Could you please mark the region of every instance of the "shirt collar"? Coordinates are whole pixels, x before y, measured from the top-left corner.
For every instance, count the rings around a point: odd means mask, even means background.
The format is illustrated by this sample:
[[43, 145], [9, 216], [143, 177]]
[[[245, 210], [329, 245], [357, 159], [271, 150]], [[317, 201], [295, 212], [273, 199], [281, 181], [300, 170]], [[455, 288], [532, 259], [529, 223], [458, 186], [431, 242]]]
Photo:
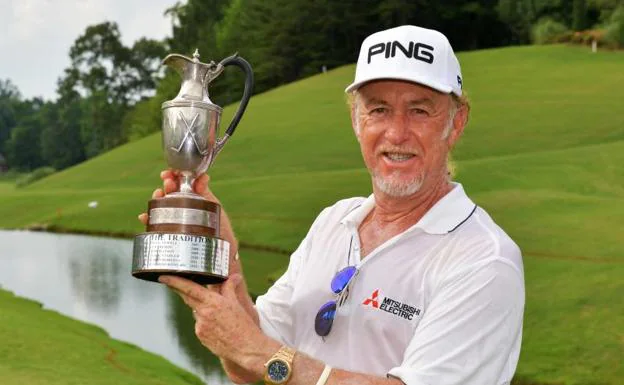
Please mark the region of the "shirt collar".
[[[466, 194], [461, 184], [452, 182], [453, 189], [443, 197], [430, 208], [425, 214], [410, 230], [414, 228], [419, 228], [430, 234], [442, 235], [452, 232], [464, 222], [473, 214], [477, 207]], [[362, 202], [362, 203], [347, 214], [341, 221], [342, 224], [349, 225], [357, 227], [375, 206], [375, 199], [373, 193]]]

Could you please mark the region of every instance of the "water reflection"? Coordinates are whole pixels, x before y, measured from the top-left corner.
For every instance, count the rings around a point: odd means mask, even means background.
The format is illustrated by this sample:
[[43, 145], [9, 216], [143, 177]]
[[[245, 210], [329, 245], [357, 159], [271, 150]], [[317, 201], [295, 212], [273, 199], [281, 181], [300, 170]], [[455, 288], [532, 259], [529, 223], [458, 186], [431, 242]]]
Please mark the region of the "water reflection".
[[[98, 242], [96, 247], [90, 249], [86, 252], [83, 250], [73, 250], [69, 252], [69, 270], [74, 296], [87, 305], [89, 309], [97, 312], [104, 313], [115, 312], [119, 305], [119, 299], [121, 296], [121, 284], [119, 281], [122, 271], [127, 272], [127, 269], [123, 269], [120, 259], [114, 253], [114, 251], [103, 247], [104, 243]], [[91, 260], [85, 263], [87, 258]]]
[[135, 344], [148, 351], [161, 355], [176, 364], [196, 374], [208, 384], [231, 384], [223, 374], [217, 358], [210, 354], [195, 337], [193, 315], [179, 297], [161, 285], [135, 279], [130, 274], [132, 245], [130, 241], [95, 237], [7, 231], [0, 231], [0, 286], [18, 295], [39, 301], [46, 307], [80, 320], [95, 324], [105, 329], [112, 337]]

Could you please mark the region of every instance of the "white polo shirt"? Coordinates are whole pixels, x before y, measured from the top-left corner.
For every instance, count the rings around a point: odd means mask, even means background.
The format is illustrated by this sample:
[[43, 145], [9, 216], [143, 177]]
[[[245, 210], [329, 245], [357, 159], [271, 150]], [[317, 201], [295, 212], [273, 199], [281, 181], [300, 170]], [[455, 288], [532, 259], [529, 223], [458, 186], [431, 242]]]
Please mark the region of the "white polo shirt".
[[[520, 350], [524, 301], [523, 265], [519, 248], [493, 221], [484, 210], [476, 206], [466, 195], [461, 184], [454, 184], [453, 190], [435, 204], [417, 224], [384, 243], [361, 260], [357, 227], [375, 205], [374, 197], [345, 199], [322, 211], [297, 250], [292, 254], [287, 271], [256, 303], [262, 329], [268, 335], [335, 368], [381, 376], [395, 376], [408, 385], [490, 385], [509, 384], [516, 368]], [[348, 299], [338, 308], [331, 332], [324, 338], [317, 335], [314, 328], [315, 316], [322, 305], [335, 297], [329, 284], [337, 272], [348, 265], [356, 265], [360, 271], [350, 287]]]

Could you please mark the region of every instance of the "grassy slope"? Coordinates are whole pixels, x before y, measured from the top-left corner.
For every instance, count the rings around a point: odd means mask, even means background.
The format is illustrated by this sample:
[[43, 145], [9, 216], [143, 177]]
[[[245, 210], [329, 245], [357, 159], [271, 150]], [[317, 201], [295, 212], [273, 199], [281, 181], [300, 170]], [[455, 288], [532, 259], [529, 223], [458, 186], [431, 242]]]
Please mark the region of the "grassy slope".
[[[623, 297], [624, 247], [620, 241], [624, 191], [624, 115], [618, 113], [624, 99], [624, 53], [600, 53], [593, 55], [584, 49], [564, 47], [523, 47], [464, 53], [460, 58], [473, 106], [472, 118], [462, 144], [455, 150], [459, 177], [473, 198], [489, 211], [526, 252], [527, 310], [523, 353], [518, 371], [519, 377], [546, 382], [572, 384], [616, 384], [624, 375], [624, 369], [614, 360], [622, 354], [623, 336], [617, 326], [624, 324]], [[238, 131], [212, 169], [213, 187], [232, 217], [240, 238], [247, 243], [294, 249], [319, 209], [345, 196], [368, 194], [371, 188], [350, 128], [342, 90], [352, 77], [353, 67], [348, 66], [256, 96]], [[73, 229], [135, 232], [142, 231], [135, 218], [158, 181], [158, 171], [164, 167], [158, 134], [116, 149], [82, 165], [57, 174], [18, 192], [1, 186], [0, 226], [17, 227], [39, 222]], [[270, 253], [248, 252], [243, 255], [254, 290], [262, 290], [265, 273], [284, 264], [285, 260]], [[98, 200], [100, 205], [95, 211], [86, 208], [89, 200]]]
[[0, 289], [0, 302], [2, 309], [0, 313], [0, 382], [4, 385], [106, 385], [113, 384], [136, 385], [178, 385], [203, 384], [196, 377], [161, 358], [130, 345], [112, 340], [101, 329], [75, 321], [51, 311], [42, 310], [37, 303], [18, 298]]

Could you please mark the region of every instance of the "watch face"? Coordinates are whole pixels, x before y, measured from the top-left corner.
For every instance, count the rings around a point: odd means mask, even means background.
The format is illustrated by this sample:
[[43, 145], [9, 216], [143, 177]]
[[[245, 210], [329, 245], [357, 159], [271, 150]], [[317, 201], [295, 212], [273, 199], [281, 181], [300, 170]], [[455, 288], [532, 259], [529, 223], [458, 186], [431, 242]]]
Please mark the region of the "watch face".
[[289, 368], [285, 362], [277, 360], [270, 363], [268, 367], [268, 376], [273, 382], [277, 383], [281, 383], [287, 380], [289, 373]]

